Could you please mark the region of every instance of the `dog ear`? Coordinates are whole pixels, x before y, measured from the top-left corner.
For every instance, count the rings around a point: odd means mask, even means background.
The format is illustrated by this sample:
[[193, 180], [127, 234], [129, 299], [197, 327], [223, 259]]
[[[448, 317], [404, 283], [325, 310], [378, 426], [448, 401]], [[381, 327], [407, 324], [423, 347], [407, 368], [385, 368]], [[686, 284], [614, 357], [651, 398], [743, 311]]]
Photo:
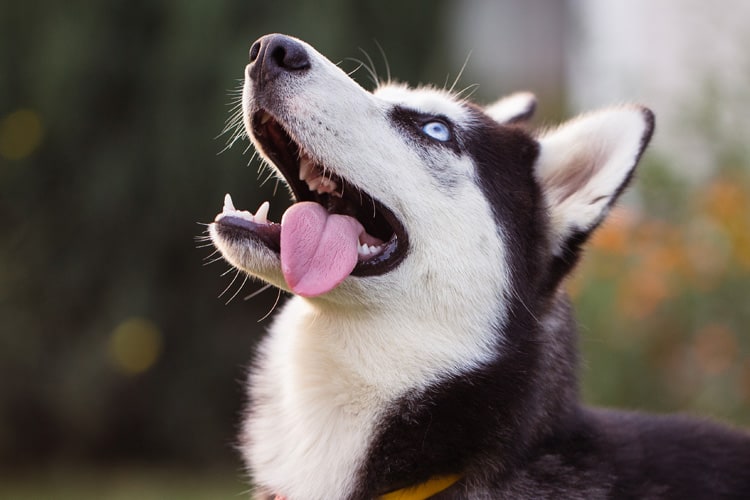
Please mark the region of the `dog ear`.
[[502, 124], [513, 124], [528, 121], [533, 115], [536, 108], [536, 98], [531, 92], [518, 92], [502, 98], [485, 108], [485, 113], [496, 121]]
[[555, 255], [562, 258], [572, 266], [576, 259], [580, 246], [602, 221], [631, 178], [635, 167], [650, 139], [654, 128], [654, 116], [650, 110], [635, 105], [604, 110], [578, 117], [539, 137], [540, 151], [535, 167], [535, 176], [542, 189], [550, 218], [552, 251]]

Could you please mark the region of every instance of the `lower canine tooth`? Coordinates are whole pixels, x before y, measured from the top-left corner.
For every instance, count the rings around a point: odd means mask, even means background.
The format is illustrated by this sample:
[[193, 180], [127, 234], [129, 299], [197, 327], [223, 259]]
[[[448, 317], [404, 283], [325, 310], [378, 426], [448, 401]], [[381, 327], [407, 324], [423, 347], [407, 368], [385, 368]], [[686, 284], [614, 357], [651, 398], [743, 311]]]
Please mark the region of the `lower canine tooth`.
[[224, 199], [223, 212], [235, 211], [236, 210], [233, 204], [232, 198], [231, 198], [230, 194], [227, 193]]
[[270, 205], [269, 201], [264, 201], [260, 206], [256, 212], [254, 216], [256, 223], [263, 224], [267, 223], [267, 216], [269, 211]]

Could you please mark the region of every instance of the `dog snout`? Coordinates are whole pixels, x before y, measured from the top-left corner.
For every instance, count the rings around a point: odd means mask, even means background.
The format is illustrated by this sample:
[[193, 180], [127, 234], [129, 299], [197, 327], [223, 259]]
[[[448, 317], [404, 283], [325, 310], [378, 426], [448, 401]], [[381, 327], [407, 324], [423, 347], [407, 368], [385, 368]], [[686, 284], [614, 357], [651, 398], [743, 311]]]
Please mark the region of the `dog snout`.
[[309, 54], [303, 44], [293, 38], [278, 34], [272, 34], [260, 38], [252, 45], [249, 54], [248, 76], [257, 82], [272, 80], [283, 74], [293, 74], [303, 72], [311, 67]]

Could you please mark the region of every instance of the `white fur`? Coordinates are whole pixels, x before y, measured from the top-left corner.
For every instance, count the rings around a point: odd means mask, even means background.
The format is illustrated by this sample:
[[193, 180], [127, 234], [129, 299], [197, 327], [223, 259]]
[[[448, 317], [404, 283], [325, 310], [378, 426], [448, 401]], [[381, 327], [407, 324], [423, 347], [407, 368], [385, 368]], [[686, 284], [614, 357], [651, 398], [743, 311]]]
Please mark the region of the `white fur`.
[[518, 92], [502, 98], [485, 108], [485, 113], [500, 123], [506, 123], [531, 114], [536, 106], [536, 98], [531, 92]]
[[447, 91], [429, 87], [414, 89], [402, 84], [390, 84], [378, 88], [374, 91], [374, 95], [383, 100], [395, 105], [400, 105], [424, 113], [444, 116], [456, 123], [462, 123], [466, 124], [470, 117], [468, 111], [459, 100], [454, 99], [451, 93]]
[[[272, 114], [317, 163], [366, 191], [390, 209], [400, 219], [409, 236], [410, 250], [400, 265], [388, 273], [370, 277], [349, 277], [330, 293], [311, 299], [292, 297], [277, 316], [265, 341], [249, 384], [254, 405], [243, 427], [242, 449], [255, 483], [272, 492], [296, 500], [343, 498], [350, 494], [383, 408], [404, 394], [418, 392], [432, 383], [488, 362], [497, 330], [505, 320], [510, 278], [506, 263], [507, 242], [479, 185], [472, 160], [441, 146], [420, 150], [390, 118], [394, 105], [447, 117], [461, 128], [470, 126], [471, 112], [444, 91], [389, 85], [369, 94], [306, 43], [302, 42], [311, 56], [310, 69], [290, 80]], [[544, 136], [536, 173], [544, 187], [559, 238], [574, 228], [587, 228], [601, 215], [602, 195], [611, 196], [634, 162], [633, 143], [640, 141], [633, 110], [621, 110], [612, 114], [590, 115]], [[286, 290], [277, 255], [262, 246], [224, 240], [214, 226], [210, 229], [213, 240], [226, 259], [236, 267]], [[493, 106], [495, 118], [506, 121], [528, 113], [534, 96], [523, 94]], [[574, 172], [580, 158], [596, 165], [581, 191], [564, 197], [566, 173]], [[247, 111], [253, 99], [251, 82], [246, 82], [243, 100]], [[589, 142], [597, 145], [592, 155]]]
[[[418, 391], [435, 381], [487, 362], [493, 326], [503, 321], [509, 271], [503, 266], [506, 249], [489, 205], [475, 181], [473, 162], [442, 147], [421, 154], [391, 121], [389, 111], [395, 105], [444, 116], [466, 126], [470, 113], [445, 92], [426, 89], [411, 91], [401, 86], [384, 87], [370, 95], [331, 63], [308, 46], [313, 68], [288, 88], [284, 100], [273, 113], [316, 161], [366, 191], [390, 208], [405, 226], [410, 242], [409, 254], [395, 270], [376, 277], [349, 277], [330, 293], [314, 299], [292, 298], [277, 317], [266, 340], [260, 365], [250, 383], [256, 404], [245, 426], [243, 450], [255, 482], [293, 499], [331, 499], [335, 493], [345, 497], [372, 437], [373, 428], [383, 406], [410, 391]], [[234, 265], [285, 289], [277, 263], [268, 251], [224, 241], [215, 229], [211, 233], [222, 254]], [[446, 189], [435, 176], [435, 166], [448, 167], [441, 175], [451, 176], [451, 189]], [[251, 88], [246, 84], [245, 101], [249, 105]]]

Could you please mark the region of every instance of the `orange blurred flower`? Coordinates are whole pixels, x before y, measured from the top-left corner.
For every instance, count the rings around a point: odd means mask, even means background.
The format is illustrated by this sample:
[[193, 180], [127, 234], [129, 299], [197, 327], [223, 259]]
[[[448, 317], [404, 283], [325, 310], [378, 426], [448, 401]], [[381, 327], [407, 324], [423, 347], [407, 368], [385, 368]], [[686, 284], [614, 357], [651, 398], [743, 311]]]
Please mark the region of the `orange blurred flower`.
[[718, 323], [707, 325], [699, 330], [693, 342], [692, 351], [697, 366], [705, 375], [720, 375], [729, 370], [737, 359], [739, 353], [736, 335], [727, 325]]

